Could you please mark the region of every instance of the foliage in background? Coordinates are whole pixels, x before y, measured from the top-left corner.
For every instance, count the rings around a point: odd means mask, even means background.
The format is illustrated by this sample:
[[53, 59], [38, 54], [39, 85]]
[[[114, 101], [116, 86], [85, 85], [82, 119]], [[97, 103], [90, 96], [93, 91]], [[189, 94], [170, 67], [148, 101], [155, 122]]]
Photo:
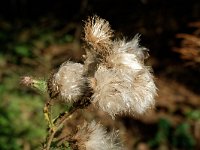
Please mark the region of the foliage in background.
[[34, 148], [38, 147], [39, 141], [42, 141], [43, 137], [45, 134], [45, 124], [42, 120], [43, 117], [42, 112], [43, 103], [44, 99], [41, 97], [33, 93], [22, 92], [19, 87], [18, 76], [13, 73], [11, 76], [3, 77], [1, 86], [0, 87], [1, 94], [0, 95], [0, 129], [1, 127], [0, 134], [0, 149], [6, 150], [13, 149], [13, 150], [17, 149], [21, 149], [26, 146]]
[[54, 20], [46, 26], [45, 21], [40, 20], [36, 23], [32, 22], [28, 22], [18, 21], [13, 27], [12, 22], [8, 22], [4, 20], [0, 20], [0, 149], [5, 150], [35, 149], [39, 148], [46, 135], [46, 124], [44, 120], [43, 111], [44, 102], [46, 99], [46, 97], [41, 95], [33, 90], [25, 90], [20, 84], [20, 79], [22, 75], [27, 74], [31, 74], [35, 71], [44, 75], [46, 70], [41, 70], [41, 68], [35, 67], [44, 63], [48, 65], [49, 61], [43, 57], [43, 50], [49, 46], [55, 44], [61, 45], [65, 43], [71, 42], [73, 40], [73, 36], [66, 34], [63, 35], [62, 32], [55, 32], [58, 30], [55, 29], [57, 26]]
[[175, 147], [179, 149], [185, 149], [190, 150], [194, 149], [196, 142], [195, 144], [195, 140], [190, 131], [191, 131], [191, 125], [187, 123], [183, 123], [179, 124], [174, 130], [172, 125], [168, 120], [164, 119], [160, 119], [158, 123], [158, 129], [156, 134], [154, 138], [151, 140], [149, 142], [150, 147], [155, 149], [156, 147], [159, 149], [161, 149], [165, 147], [169, 147], [166, 149], [172, 149], [170, 148]]
[[69, 34], [67, 34], [68, 29], [69, 28], [65, 29], [65, 24], [59, 23], [53, 19], [45, 19], [43, 18], [38, 21], [37, 22], [21, 20], [20, 21], [16, 21], [15, 26], [12, 26], [12, 22], [7, 22], [4, 20], [0, 20], [0, 54], [1, 58], [2, 56], [6, 56], [7, 60], [11, 63], [21, 65], [19, 64], [24, 64], [33, 65], [35, 61], [37, 63], [41, 58], [44, 62], [49, 56], [44, 55], [44, 53], [49, 53], [44, 50], [50, 46], [55, 45], [57, 46], [64, 45], [69, 42], [73, 42], [73, 38], [74, 37]]

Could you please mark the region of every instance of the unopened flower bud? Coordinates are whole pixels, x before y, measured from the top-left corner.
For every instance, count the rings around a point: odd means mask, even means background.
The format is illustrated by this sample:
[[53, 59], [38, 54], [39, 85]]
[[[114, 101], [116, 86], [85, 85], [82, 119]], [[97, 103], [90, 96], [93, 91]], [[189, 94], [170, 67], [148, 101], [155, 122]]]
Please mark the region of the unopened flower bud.
[[46, 87], [46, 81], [39, 79], [35, 79], [29, 76], [24, 76], [23, 78], [22, 76], [21, 83], [21, 84], [26, 86], [31, 87], [38, 90], [38, 91], [42, 92], [46, 92], [47, 88]]

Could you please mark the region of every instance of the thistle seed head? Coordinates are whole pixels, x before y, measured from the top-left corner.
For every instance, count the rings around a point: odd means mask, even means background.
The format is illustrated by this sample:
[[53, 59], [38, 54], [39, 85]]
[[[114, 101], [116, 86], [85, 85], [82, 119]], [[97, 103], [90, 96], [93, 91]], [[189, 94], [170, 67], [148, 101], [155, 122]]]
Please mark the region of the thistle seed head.
[[135, 70], [139, 70], [143, 68], [143, 64], [140, 62], [135, 54], [125, 53], [115, 53], [111, 54], [111, 55], [107, 57], [105, 65], [107, 65], [107, 67], [119, 69], [125, 67], [129, 67], [131, 69]]
[[62, 64], [58, 71], [54, 74], [52, 76], [49, 80], [48, 82], [48, 86], [50, 97], [55, 97], [66, 102], [74, 102], [78, 100], [83, 94], [83, 92], [86, 87], [86, 83], [87, 81], [85, 77], [83, 77], [83, 65], [78, 63], [67, 62]]
[[138, 60], [138, 61], [143, 62], [147, 57], [148, 59], [149, 54], [148, 53], [148, 49], [144, 47], [141, 47], [139, 43], [139, 37], [140, 37], [137, 33], [134, 38], [131, 40], [127, 42], [125, 39], [119, 40], [115, 40], [113, 45], [113, 51], [116, 53], [125, 53], [134, 54]]
[[90, 124], [86, 123], [81, 127], [80, 128], [73, 138], [78, 144], [78, 148], [82, 150], [122, 150], [121, 144], [119, 142], [118, 131], [113, 131], [113, 132], [109, 134], [103, 127], [101, 124], [98, 124], [93, 121]]
[[96, 81], [96, 86], [94, 86], [94, 93], [92, 97], [93, 98], [92, 103], [98, 106], [99, 108], [108, 113], [114, 118], [117, 114], [125, 114], [140, 115], [146, 112], [150, 108], [154, 107], [155, 102], [154, 98], [156, 94], [156, 87], [153, 80], [153, 77], [149, 71], [146, 67], [139, 69], [134, 70], [134, 69], [128, 67], [118, 68], [109, 68], [109, 69], [104, 66], [100, 66], [96, 72], [94, 77]]
[[94, 17], [89, 17], [87, 21], [85, 22], [84, 33], [85, 31], [84, 39], [88, 45], [92, 47], [92, 52], [95, 53], [103, 55], [107, 55], [111, 49], [112, 43], [111, 37], [113, 36], [113, 32], [111, 28], [110, 27], [109, 22], [103, 19], [98, 17], [99, 16], [92, 16]]

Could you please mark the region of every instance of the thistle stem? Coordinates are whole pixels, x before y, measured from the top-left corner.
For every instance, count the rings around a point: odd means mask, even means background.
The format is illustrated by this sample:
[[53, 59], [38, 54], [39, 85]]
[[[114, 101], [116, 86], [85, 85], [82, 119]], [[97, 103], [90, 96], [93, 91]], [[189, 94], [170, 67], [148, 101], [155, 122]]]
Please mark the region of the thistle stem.
[[[55, 122], [54, 127], [52, 128], [50, 128], [49, 133], [49, 135], [47, 139], [47, 144], [45, 148], [43, 149], [46, 150], [50, 150], [50, 147], [54, 137], [57, 131], [61, 129], [68, 119], [70, 119], [72, 115], [78, 108], [74, 108], [74, 106], [67, 114], [66, 111], [64, 115], [62, 115], [64, 113], [60, 114], [63, 116], [58, 117], [57, 121], [56, 119]], [[55, 125], [56, 123], [57, 125], [56, 127]]]
[[45, 105], [43, 109], [45, 119], [47, 120], [50, 130], [51, 129], [55, 128], [54, 127], [54, 125], [52, 121], [51, 108], [50, 99]]

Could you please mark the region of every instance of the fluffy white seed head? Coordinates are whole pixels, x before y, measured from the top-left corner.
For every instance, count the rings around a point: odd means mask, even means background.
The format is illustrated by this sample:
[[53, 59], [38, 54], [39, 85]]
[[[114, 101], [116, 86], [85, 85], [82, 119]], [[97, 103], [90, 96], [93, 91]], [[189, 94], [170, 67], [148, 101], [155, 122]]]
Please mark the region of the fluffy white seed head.
[[[131, 95], [133, 100], [130, 102], [132, 103], [131, 112], [133, 112], [133, 114], [139, 115], [143, 114], [148, 110], [154, 108], [155, 104], [155, 97], [157, 94], [157, 89], [153, 79], [153, 75], [150, 72], [148, 67], [145, 67], [141, 70], [140, 70], [134, 74], [133, 74], [134, 76], [132, 84], [132, 93]], [[130, 73], [132, 74], [131, 71]]]
[[82, 92], [86, 85], [86, 78], [83, 77], [83, 65], [79, 63], [66, 62], [61, 65], [58, 71], [58, 72], [53, 75], [52, 79], [49, 80], [49, 82], [51, 82], [50, 86], [48, 87], [50, 92], [52, 93], [56, 93], [57, 91], [57, 98], [66, 102], [74, 102], [78, 100], [83, 94]]
[[88, 18], [88, 19], [85, 23], [84, 31], [85, 33], [84, 39], [88, 45], [92, 46], [94, 54], [95, 52], [102, 55], [105, 55], [110, 52], [109, 51], [112, 44], [112, 42], [111, 37], [113, 36], [113, 32], [111, 28], [110, 27], [109, 22], [103, 19], [98, 17], [98, 16]]
[[124, 40], [117, 40], [113, 42], [112, 53], [106, 56], [105, 62], [101, 63], [98, 68], [94, 75], [94, 79], [91, 81], [95, 81], [95, 84], [92, 84], [92, 88], [94, 89], [93, 100], [92, 102], [98, 106], [103, 110], [107, 112], [113, 117], [118, 114], [126, 114], [139, 115], [144, 113], [148, 110], [154, 107], [155, 103], [154, 97], [157, 93], [152, 74], [151, 75], [150, 69], [144, 65], [144, 60], [146, 57], [145, 48], [139, 46], [139, 37], [137, 34], [131, 41], [127, 42]]
[[116, 114], [120, 114], [124, 112], [128, 111], [127, 108], [128, 103], [123, 101], [122, 96], [122, 95], [127, 87], [123, 87], [122, 85], [123, 79], [121, 79], [121, 76], [117, 70], [111, 69], [108, 70], [106, 67], [100, 66], [96, 72], [94, 78], [94, 79], [96, 82], [94, 87], [93, 85], [94, 93], [92, 97], [93, 98], [92, 103], [96, 105], [101, 109], [106, 112], [108, 112], [113, 118]]
[[116, 114], [126, 114], [139, 115], [144, 113], [150, 108], [154, 107], [155, 102], [154, 98], [156, 94], [156, 87], [153, 80], [153, 77], [147, 68], [145, 66], [141, 69], [133, 69], [128, 67], [116, 68], [112, 68], [108, 69], [104, 66], [100, 66], [96, 72], [94, 78], [96, 82], [94, 88], [93, 100], [92, 102], [99, 107], [104, 111], [108, 113], [114, 118]]
[[118, 132], [119, 131], [113, 131], [113, 132], [109, 134], [102, 126], [101, 124], [98, 124], [93, 121], [89, 124], [86, 123], [81, 127], [73, 138], [74, 139], [77, 141], [79, 150], [80, 149], [89, 150], [122, 150], [121, 144], [119, 143]]
[[148, 51], [145, 47], [141, 47], [139, 43], [139, 35], [137, 34], [132, 40], [127, 42], [125, 39], [121, 40], [118, 40], [114, 41], [113, 47], [113, 51], [116, 53], [125, 53], [134, 54], [137, 58], [139, 61], [143, 62], [144, 60], [144, 59], [148, 58], [148, 54], [147, 50]]
[[109, 67], [114, 68], [118, 68], [129, 67], [130, 69], [134, 69], [139, 70], [143, 68], [143, 64], [140, 62], [135, 54], [133, 54], [121, 52], [122, 53], [114, 53], [108, 56], [106, 61], [106, 65]]

